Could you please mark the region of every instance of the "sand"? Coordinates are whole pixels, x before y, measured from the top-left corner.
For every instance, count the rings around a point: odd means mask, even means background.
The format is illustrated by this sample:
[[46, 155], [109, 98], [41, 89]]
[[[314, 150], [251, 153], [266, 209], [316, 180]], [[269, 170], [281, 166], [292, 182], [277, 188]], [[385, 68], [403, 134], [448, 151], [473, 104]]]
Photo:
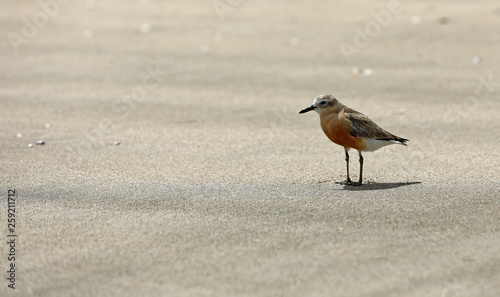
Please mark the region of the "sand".
[[[0, 5], [0, 134], [1, 236], [7, 242], [7, 191], [16, 189], [16, 260], [8, 262], [9, 244], [2, 244], [0, 296], [443, 296], [500, 296], [500, 166], [498, 137], [500, 128], [500, 5], [495, 1], [470, 2], [400, 1], [343, 2], [311, 1], [122, 1], [103, 1], [71, 1], [53, 6], [49, 17], [37, 2], [3, 1]], [[345, 104], [368, 115], [383, 128], [410, 141], [408, 147], [394, 145], [364, 155], [364, 187], [344, 187], [335, 183], [345, 178], [344, 149], [330, 142], [321, 132], [317, 113], [297, 114], [312, 103], [314, 96], [331, 92]], [[9, 264], [16, 264], [15, 291], [7, 286]], [[351, 160], [351, 175], [357, 179], [358, 164], [355, 151]], [[352, 51], [350, 55], [342, 54], [347, 44]]]

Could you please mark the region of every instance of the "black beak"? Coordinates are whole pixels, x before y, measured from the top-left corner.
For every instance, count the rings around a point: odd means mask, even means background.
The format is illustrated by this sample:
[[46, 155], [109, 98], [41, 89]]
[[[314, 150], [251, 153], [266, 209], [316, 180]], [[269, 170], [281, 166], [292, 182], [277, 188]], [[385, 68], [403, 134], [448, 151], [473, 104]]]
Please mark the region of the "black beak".
[[314, 110], [316, 107], [312, 105], [311, 106], [304, 109], [299, 112], [299, 114], [305, 113], [309, 111]]

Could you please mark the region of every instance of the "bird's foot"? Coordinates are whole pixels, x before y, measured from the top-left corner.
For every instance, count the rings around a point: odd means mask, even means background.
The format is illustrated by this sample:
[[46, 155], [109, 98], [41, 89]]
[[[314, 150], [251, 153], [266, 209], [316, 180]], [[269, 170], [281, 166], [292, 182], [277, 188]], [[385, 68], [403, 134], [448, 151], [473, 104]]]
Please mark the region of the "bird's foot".
[[362, 181], [357, 181], [359, 182], [353, 182], [349, 185], [356, 186], [361, 186], [362, 185]]
[[341, 182], [336, 182], [337, 184], [344, 185], [356, 186], [360, 186], [362, 185], [362, 181], [354, 182], [349, 178]]
[[345, 185], [349, 185], [353, 184], [352, 180], [349, 178], [348, 178], [345, 180], [340, 182], [336, 182], [336, 184]]

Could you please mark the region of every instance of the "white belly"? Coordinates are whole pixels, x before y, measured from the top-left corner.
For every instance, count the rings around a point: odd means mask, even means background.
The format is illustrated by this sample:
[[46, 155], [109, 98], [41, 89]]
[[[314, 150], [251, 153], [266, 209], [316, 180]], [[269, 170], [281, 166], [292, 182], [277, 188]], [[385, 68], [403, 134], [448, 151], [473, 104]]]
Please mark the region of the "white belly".
[[393, 144], [400, 144], [400, 142], [392, 140], [388, 141], [384, 140], [371, 139], [363, 138], [367, 145], [364, 151], [374, 151], [384, 146], [390, 145]]

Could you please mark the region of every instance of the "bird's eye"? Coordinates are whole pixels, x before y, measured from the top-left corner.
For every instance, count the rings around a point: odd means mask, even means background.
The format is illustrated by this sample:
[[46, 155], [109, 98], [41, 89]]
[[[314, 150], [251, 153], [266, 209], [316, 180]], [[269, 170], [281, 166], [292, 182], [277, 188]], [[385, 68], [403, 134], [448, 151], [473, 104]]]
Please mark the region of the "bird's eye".
[[326, 101], [322, 101], [321, 100], [320, 105], [325, 105], [326, 103]]

